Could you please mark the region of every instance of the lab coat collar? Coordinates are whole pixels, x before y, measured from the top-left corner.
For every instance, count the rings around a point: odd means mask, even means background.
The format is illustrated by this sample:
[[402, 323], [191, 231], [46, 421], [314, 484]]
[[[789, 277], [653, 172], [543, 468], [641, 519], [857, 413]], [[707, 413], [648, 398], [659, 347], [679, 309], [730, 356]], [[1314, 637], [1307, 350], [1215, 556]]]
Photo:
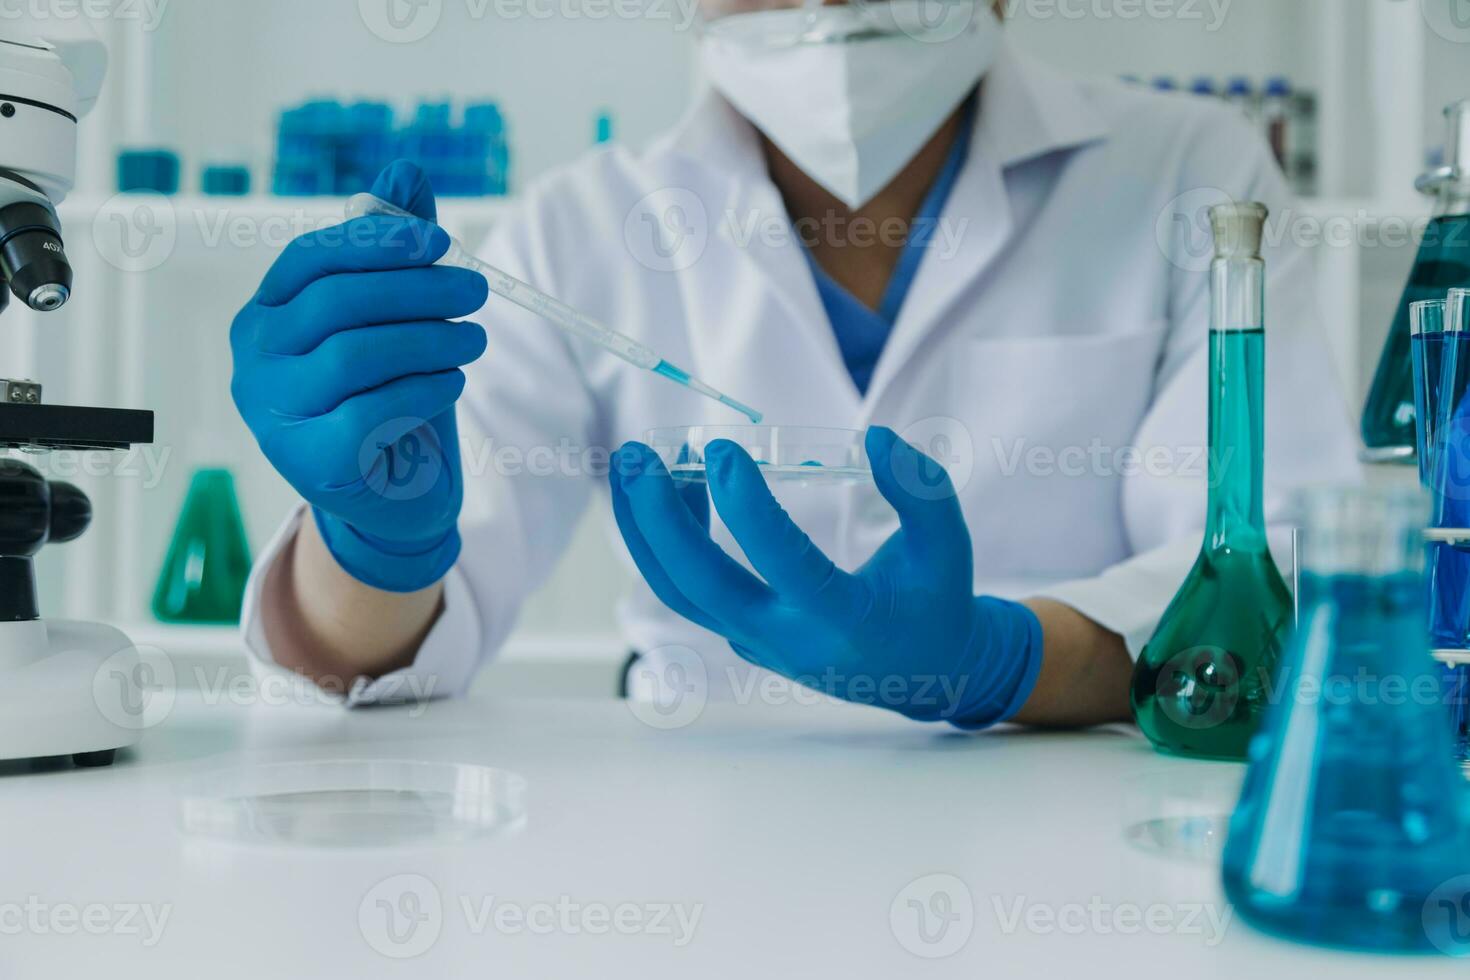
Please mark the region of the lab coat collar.
[[1106, 138], [1106, 129], [1075, 80], [1022, 54], [1006, 39], [980, 90], [980, 109], [966, 164], [939, 219], [954, 228], [963, 228], [955, 255], [948, 262], [923, 261], [876, 369], [865, 399], [863, 424], [869, 422], [886, 390], [941, 325], [956, 302], [990, 269], [1016, 231], [1006, 179], [1007, 172], [1055, 152], [1073, 149]]
[[1076, 147], [1104, 138], [1108, 133], [1096, 111], [1083, 97], [1077, 80], [1017, 50], [1008, 38], [1002, 43], [995, 66], [985, 79], [981, 93], [981, 110], [972, 148], [1002, 170], [1059, 150]]

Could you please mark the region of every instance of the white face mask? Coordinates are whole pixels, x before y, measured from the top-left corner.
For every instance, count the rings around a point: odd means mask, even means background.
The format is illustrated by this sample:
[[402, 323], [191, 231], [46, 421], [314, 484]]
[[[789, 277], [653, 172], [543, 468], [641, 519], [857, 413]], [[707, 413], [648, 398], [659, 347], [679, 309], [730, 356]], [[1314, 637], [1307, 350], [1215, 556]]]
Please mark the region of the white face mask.
[[[885, 0], [856, 6], [829, 6], [734, 14], [709, 24], [701, 41], [701, 58], [710, 83], [804, 172], [854, 211], [869, 202], [912, 160], [992, 66], [999, 48], [1001, 25], [987, 3], [957, 3], [952, 0]], [[924, 20], [941, 9], [945, 13], [937, 24]]]

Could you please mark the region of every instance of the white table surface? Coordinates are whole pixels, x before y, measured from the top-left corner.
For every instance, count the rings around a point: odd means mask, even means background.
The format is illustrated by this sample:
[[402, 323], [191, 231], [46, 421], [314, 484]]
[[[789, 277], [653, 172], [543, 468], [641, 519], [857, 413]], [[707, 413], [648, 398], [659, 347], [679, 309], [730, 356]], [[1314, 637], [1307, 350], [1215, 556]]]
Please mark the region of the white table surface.
[[[989, 978], [1302, 977], [1467, 976], [1465, 962], [1344, 955], [1281, 943], [1229, 919], [1220, 938], [1205, 915], [1227, 913], [1215, 866], [1143, 853], [1125, 840], [1124, 828], [1147, 818], [1228, 811], [1240, 782], [1241, 767], [1165, 759], [1124, 729], [1079, 734], [993, 733], [974, 737], [916, 725], [876, 710], [830, 705], [710, 705], [687, 727], [657, 731], [617, 700], [560, 701], [483, 697], [414, 710], [209, 705], [187, 694], [133, 752], [105, 771], [0, 767], [0, 903], [137, 908], [139, 926], [130, 933], [115, 916], [99, 935], [62, 935], [53, 927], [0, 930], [0, 977], [348, 978], [469, 976], [486, 978], [675, 977]], [[528, 780], [528, 818], [521, 830], [473, 845], [324, 851], [221, 843], [183, 835], [178, 820], [180, 791], [210, 773], [259, 762], [335, 758], [393, 758], [477, 763], [512, 770]], [[491, 900], [518, 908], [574, 902], [573, 926], [589, 908], [676, 906], [701, 915], [688, 943], [655, 931], [631, 935], [501, 929], [477, 917]], [[416, 959], [383, 955], [383, 937], [360, 925], [359, 910], [386, 889], [423, 888], [425, 879], [442, 901], [435, 941]], [[908, 898], [930, 899], [944, 888], [953, 920], [939, 945], [923, 941]], [[169, 915], [160, 933], [141, 926], [146, 909]], [[1159, 916], [1157, 934], [1129, 923], [1133, 913]], [[1034, 917], [1035, 929], [1009, 921], [1019, 909]], [[942, 944], [960, 947], [947, 958], [927, 958]]]

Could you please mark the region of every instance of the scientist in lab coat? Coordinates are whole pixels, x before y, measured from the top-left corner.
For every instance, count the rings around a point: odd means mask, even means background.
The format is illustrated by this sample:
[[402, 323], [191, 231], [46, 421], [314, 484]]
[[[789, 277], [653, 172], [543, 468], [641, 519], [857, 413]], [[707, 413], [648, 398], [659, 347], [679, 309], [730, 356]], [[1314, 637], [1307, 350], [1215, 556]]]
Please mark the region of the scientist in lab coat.
[[[779, 0], [707, 0], [700, 50], [709, 89], [677, 127], [644, 152], [607, 148], [532, 184], [482, 247], [481, 257], [634, 337], [779, 424], [867, 430], [876, 484], [770, 494], [742, 451], [723, 446], [706, 491], [676, 486], [641, 440], [655, 427], [741, 422], [726, 409], [566, 335], [488, 293], [478, 275], [431, 265], [448, 243], [432, 226], [433, 194], [413, 167], [396, 164], [377, 189], [425, 221], [396, 229], [362, 218], [355, 235], [305, 238], [289, 247], [233, 326], [236, 401], [265, 453], [305, 501], [261, 556], [248, 591], [244, 630], [255, 658], [311, 676], [355, 704], [461, 694], [509, 636], [522, 602], [546, 581], [593, 499], [612, 500], [610, 531], [642, 574], [618, 613], [630, 651], [629, 696], [658, 698], [669, 683], [700, 686], [713, 699], [752, 690], [766, 669], [839, 697], [976, 729], [1000, 721], [1072, 726], [1127, 718], [1130, 667], [1197, 552], [1206, 499], [1209, 205], [1257, 199], [1288, 220], [1289, 193], [1263, 139], [1229, 106], [1061, 73], [1018, 52], [990, 8], [952, 1], [938, 23], [905, 0], [802, 12]], [[1294, 485], [1354, 477], [1354, 441], [1316, 320], [1310, 257], [1285, 236], [1268, 235], [1266, 513], [1276, 521]]]

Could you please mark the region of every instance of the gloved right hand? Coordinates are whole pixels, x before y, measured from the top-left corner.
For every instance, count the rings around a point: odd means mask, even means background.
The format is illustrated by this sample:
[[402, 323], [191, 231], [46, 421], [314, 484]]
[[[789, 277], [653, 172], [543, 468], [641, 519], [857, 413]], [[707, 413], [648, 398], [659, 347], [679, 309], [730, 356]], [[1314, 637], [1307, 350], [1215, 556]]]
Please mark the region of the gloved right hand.
[[418, 167], [399, 161], [379, 176], [372, 193], [413, 213], [418, 220], [371, 216], [301, 237], [288, 246], [231, 328], [234, 402], [268, 459], [312, 508], [324, 541], [342, 568], [365, 584], [388, 591], [412, 593], [442, 579], [461, 549], [457, 521], [464, 493], [454, 406], [466, 383], [461, 367], [475, 361], [486, 349], [486, 333], [477, 323], [450, 321], [478, 312], [489, 296], [481, 274], [433, 264], [450, 249], [450, 236], [434, 224], [436, 209], [430, 185]]

